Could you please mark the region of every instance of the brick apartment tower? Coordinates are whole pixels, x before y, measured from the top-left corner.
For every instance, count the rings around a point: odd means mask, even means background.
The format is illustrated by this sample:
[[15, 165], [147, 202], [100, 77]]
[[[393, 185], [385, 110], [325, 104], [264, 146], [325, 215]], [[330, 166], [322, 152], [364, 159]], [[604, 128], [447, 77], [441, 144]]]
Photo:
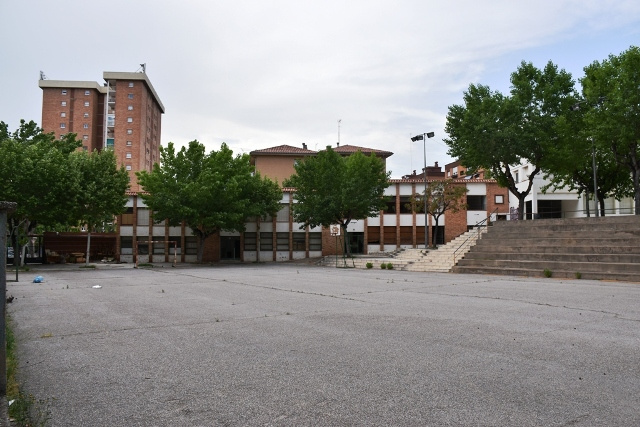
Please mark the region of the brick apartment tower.
[[162, 103], [145, 72], [103, 72], [105, 82], [102, 86], [98, 82], [85, 81], [39, 80], [39, 87], [43, 90], [42, 127], [45, 132], [52, 132], [61, 136], [68, 133], [75, 133], [82, 142], [82, 149], [90, 151], [108, 148], [114, 150], [119, 164], [124, 166], [129, 172], [131, 183], [130, 190], [136, 192], [141, 190], [137, 183], [135, 172], [143, 170], [151, 171], [153, 164], [159, 161], [159, 152], [161, 133], [161, 116], [165, 111]]

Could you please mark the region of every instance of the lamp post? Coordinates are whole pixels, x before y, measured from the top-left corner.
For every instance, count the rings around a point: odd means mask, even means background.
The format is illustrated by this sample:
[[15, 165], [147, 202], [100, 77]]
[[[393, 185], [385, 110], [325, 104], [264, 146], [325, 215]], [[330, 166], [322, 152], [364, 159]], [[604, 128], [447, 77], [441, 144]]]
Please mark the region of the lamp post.
[[[595, 216], [598, 217], [600, 216], [598, 203], [597, 182], [597, 167], [595, 153], [595, 148], [594, 141], [593, 137], [588, 137], [591, 143], [592, 153], [592, 166], [593, 172], [594, 192]], [[577, 111], [580, 110], [580, 104], [581, 104], [587, 101], [580, 101], [569, 108], [573, 111]], [[605, 97], [599, 97], [598, 102], [594, 105], [598, 106], [604, 101]], [[587, 202], [588, 205], [588, 199]]]
[[421, 140], [423, 141], [424, 165], [424, 204], [425, 226], [425, 250], [429, 247], [428, 243], [429, 239], [429, 230], [427, 204], [427, 174], [426, 151], [426, 139], [434, 137], [434, 132], [428, 132], [426, 133], [420, 134], [413, 137], [410, 139], [414, 142]]

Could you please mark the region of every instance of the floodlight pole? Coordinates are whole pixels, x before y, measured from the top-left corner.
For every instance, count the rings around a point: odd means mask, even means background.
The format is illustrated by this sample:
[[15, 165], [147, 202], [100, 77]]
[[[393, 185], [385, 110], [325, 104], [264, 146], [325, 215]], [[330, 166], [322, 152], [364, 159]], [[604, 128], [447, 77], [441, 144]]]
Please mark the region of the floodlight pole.
[[427, 138], [431, 138], [434, 136], [434, 132], [428, 132], [412, 137], [411, 140], [415, 142], [416, 141], [423, 140], [424, 167], [424, 204], [425, 226], [425, 249], [429, 248], [429, 226], [428, 221], [427, 198], [427, 190], [428, 186], [427, 179], [427, 173], [426, 150], [426, 142]]

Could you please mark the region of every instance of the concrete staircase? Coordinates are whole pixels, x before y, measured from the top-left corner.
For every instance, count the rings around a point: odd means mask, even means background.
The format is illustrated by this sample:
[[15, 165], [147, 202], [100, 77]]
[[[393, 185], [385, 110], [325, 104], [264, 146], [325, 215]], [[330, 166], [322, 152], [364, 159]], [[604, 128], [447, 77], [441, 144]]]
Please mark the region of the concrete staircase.
[[480, 236], [485, 233], [488, 227], [483, 227], [466, 232], [444, 245], [440, 246], [435, 250], [429, 250], [426, 254], [424, 249], [406, 249], [397, 255], [395, 259], [400, 259], [410, 261], [402, 267], [402, 271], [428, 272], [449, 272], [455, 263], [455, 258], [462, 258], [476, 242]]
[[371, 263], [374, 269], [379, 269], [382, 263], [392, 263], [395, 270], [422, 272], [449, 272], [454, 265], [454, 251], [456, 258], [461, 258], [476, 242], [479, 236], [486, 231], [486, 226], [464, 233], [445, 245], [439, 246], [437, 250], [431, 249], [427, 251], [423, 249], [401, 249], [393, 253], [373, 254], [365, 256], [359, 256], [344, 260], [340, 257], [330, 256], [323, 257], [320, 264], [324, 266], [335, 267], [352, 267], [366, 269], [367, 263]]
[[489, 230], [451, 271], [459, 273], [499, 274], [529, 276], [544, 276], [545, 269], [551, 271], [552, 277], [569, 278], [621, 280], [627, 281], [640, 282], [640, 215], [611, 217], [562, 219], [547, 219], [523, 221], [497, 221]]

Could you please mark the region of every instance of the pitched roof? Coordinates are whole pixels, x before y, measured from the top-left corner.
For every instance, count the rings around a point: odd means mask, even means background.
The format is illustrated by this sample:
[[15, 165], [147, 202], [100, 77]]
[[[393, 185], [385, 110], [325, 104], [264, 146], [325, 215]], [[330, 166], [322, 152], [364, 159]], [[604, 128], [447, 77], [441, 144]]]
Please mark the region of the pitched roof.
[[250, 154], [251, 156], [258, 155], [310, 155], [317, 154], [317, 152], [309, 149], [296, 147], [288, 145], [282, 145], [274, 147], [251, 151]]
[[372, 153], [376, 155], [381, 157], [386, 158], [392, 155], [394, 153], [387, 151], [370, 148], [361, 147], [352, 145], [344, 145], [342, 146], [338, 146], [332, 149], [336, 152], [340, 154], [352, 154], [360, 150], [364, 155], [369, 155]]

